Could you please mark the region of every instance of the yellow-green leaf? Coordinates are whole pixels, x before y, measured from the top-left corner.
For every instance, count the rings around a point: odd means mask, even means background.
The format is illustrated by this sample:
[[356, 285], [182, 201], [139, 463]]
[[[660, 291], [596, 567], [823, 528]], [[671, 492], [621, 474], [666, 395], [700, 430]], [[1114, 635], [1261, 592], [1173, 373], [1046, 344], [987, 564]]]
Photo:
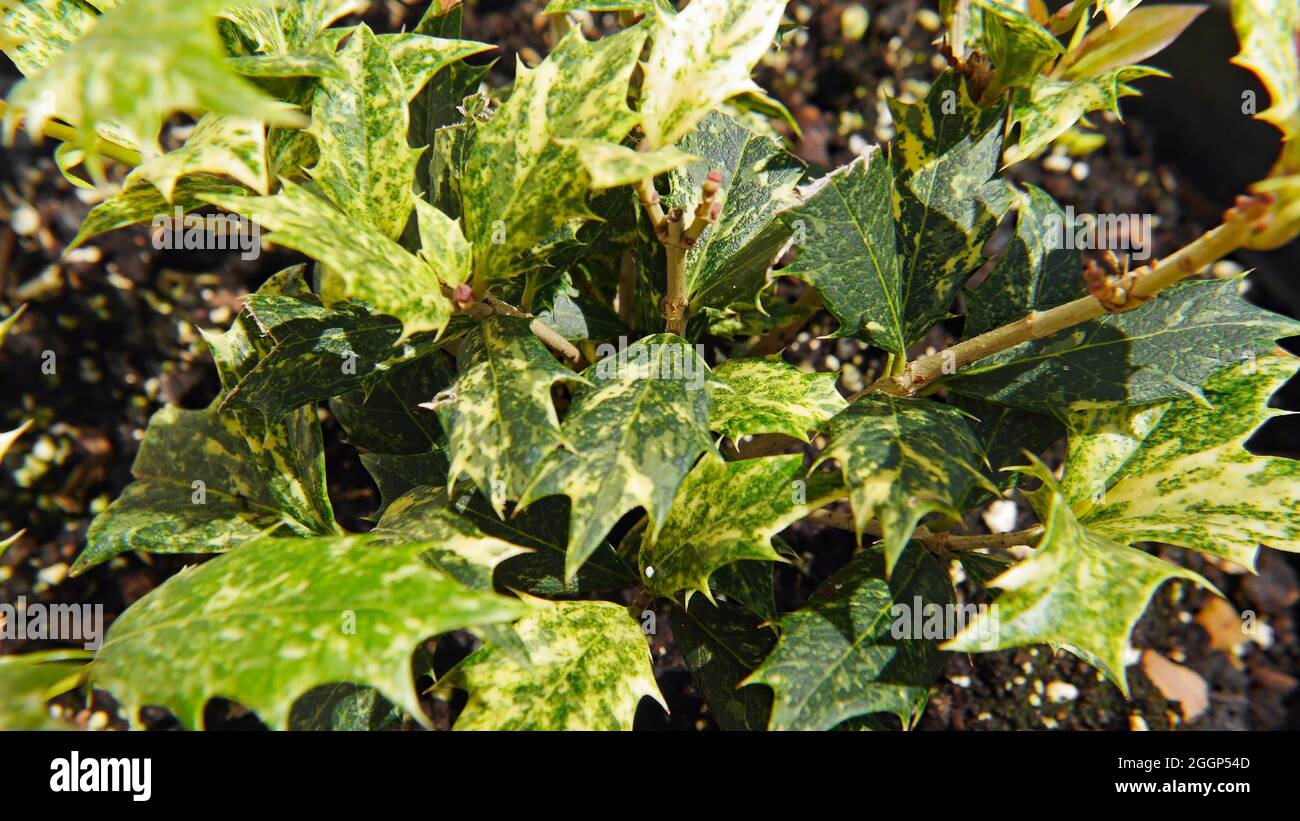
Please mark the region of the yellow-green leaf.
[[598, 190], [631, 184], [644, 179], [651, 179], [693, 161], [697, 158], [672, 146], [653, 151], [638, 151], [611, 142], [596, 140], [560, 140], [562, 144], [578, 151], [581, 161], [591, 180], [591, 189]]
[[749, 92], [762, 92], [750, 77], [752, 69], [772, 46], [785, 9], [784, 0], [696, 0], [676, 15], [656, 7], [653, 15], [653, 48], [644, 66], [645, 76], [640, 99], [647, 148], [652, 149], [673, 145], [690, 132], [709, 113], [732, 97]]
[[713, 392], [710, 413], [710, 426], [735, 442], [747, 435], [781, 433], [807, 442], [809, 433], [843, 410], [847, 404], [836, 388], [837, 373], [806, 373], [784, 362], [778, 354], [767, 358], [748, 358], [731, 360], [720, 365], [714, 372], [715, 378], [732, 389]]
[[685, 590], [687, 601], [698, 591], [713, 603], [715, 599], [708, 580], [717, 570], [740, 561], [786, 562], [771, 544], [772, 537], [809, 513], [845, 495], [842, 484], [835, 475], [820, 471], [807, 477], [800, 454], [782, 456], [728, 462], [705, 457], [686, 478], [659, 533], [645, 532], [638, 556], [643, 585], [658, 596], [673, 597]]
[[619, 142], [639, 120], [627, 104], [628, 88], [646, 33], [639, 27], [589, 43], [575, 28], [535, 70], [520, 65], [511, 95], [492, 119], [477, 129], [462, 182], [466, 236], [474, 247], [476, 276], [486, 279], [506, 279], [519, 272], [515, 258], [543, 241], [570, 220], [591, 217], [586, 201], [590, 181], [577, 149], [559, 140], [589, 139]]
[[90, 674], [95, 685], [112, 692], [134, 724], [143, 705], [168, 707], [186, 728], [202, 728], [205, 704], [213, 697], [230, 698], [253, 711], [272, 729], [285, 728], [294, 700], [316, 686], [343, 681], [371, 687], [422, 723], [428, 724], [415, 690], [411, 658], [420, 641], [456, 629], [511, 621], [532, 610], [526, 603], [463, 586], [430, 567], [423, 554], [439, 541], [387, 546], [364, 537], [259, 540], [171, 578], [128, 609], [113, 624], [92, 665]]
[[1285, 412], [1268, 407], [1270, 399], [1297, 371], [1297, 359], [1282, 353], [1248, 358], [1213, 375], [1204, 386], [1206, 404], [1189, 399], [1139, 408], [1120, 408], [1075, 415], [1071, 421], [1070, 449], [1062, 484], [1081, 522], [1092, 531], [1121, 542], [1157, 541], [1198, 550], [1253, 569], [1259, 544], [1300, 553], [1300, 461], [1282, 457], [1256, 456], [1245, 445], [1264, 422]]
[[320, 293], [328, 304], [353, 297], [369, 303], [377, 312], [396, 317], [403, 323], [402, 339], [419, 332], [443, 330], [450, 316], [451, 302], [442, 292], [436, 273], [425, 261], [410, 253], [377, 229], [351, 219], [324, 200], [299, 185], [286, 181], [280, 194], [268, 197], [202, 195], [199, 199], [250, 218], [272, 231], [273, 242], [302, 252], [328, 267]]
[[818, 462], [833, 459], [839, 462], [852, 504], [856, 529], [859, 536], [873, 517], [879, 520], [882, 529], [887, 572], [891, 572], [921, 519], [929, 513], [939, 513], [958, 521], [963, 513], [956, 505], [977, 484], [997, 494], [979, 467], [980, 447], [964, 415], [956, 408], [926, 399], [909, 399], [870, 394], [856, 401], [825, 425], [830, 439]]
[[563, 380], [583, 381], [580, 376], [562, 367], [530, 330], [528, 320], [496, 315], [487, 318], [466, 338], [458, 354], [459, 376], [451, 390], [432, 400], [428, 406], [437, 411], [448, 436], [451, 458], [451, 481], [466, 473], [502, 515], [506, 500], [520, 498], [547, 455], [561, 444], [560, 426], [551, 395], [552, 385]]
[[654, 533], [662, 526], [681, 483], [701, 453], [714, 451], [708, 424], [708, 391], [713, 387], [706, 363], [687, 342], [673, 335], [653, 335], [589, 367], [582, 376], [590, 383], [577, 391], [562, 430], [567, 447], [550, 454], [524, 495], [521, 504], [563, 493], [573, 501], [565, 579], [573, 579], [583, 564], [601, 544], [608, 533], [627, 512], [640, 506], [648, 513]]
[[268, 179], [266, 159], [265, 129], [259, 121], [211, 114], [200, 119], [188, 140], [180, 148], [149, 160], [131, 172], [124, 184], [127, 188], [147, 182], [155, 187], [169, 203], [175, 202], [177, 182], [183, 177], [198, 174], [229, 177], [262, 194], [268, 193]]
[[1034, 553], [993, 579], [988, 585], [1003, 591], [996, 601], [996, 630], [977, 620], [942, 648], [960, 652], [985, 652], [1042, 643], [1068, 650], [1100, 670], [1127, 695], [1123, 660], [1132, 630], [1156, 590], [1168, 579], [1183, 579], [1214, 589], [1197, 574], [1090, 531], [1076, 518], [1050, 471], [1036, 459], [1034, 467], [1025, 469], [1045, 483], [1039, 497], [1045, 531]]
[[395, 240], [404, 230], [412, 208], [415, 165], [421, 153], [407, 146], [409, 123], [406, 86], [388, 51], [365, 24], [357, 28], [337, 57], [345, 73], [344, 79], [322, 78], [312, 105], [312, 124], [308, 131], [316, 139], [320, 160], [310, 171], [313, 180], [336, 205], [356, 222], [367, 223], [387, 237]]
[[158, 132], [164, 118], [176, 111], [217, 113], [286, 125], [303, 124], [304, 118], [290, 106], [272, 99], [235, 74], [225, 62], [214, 14], [221, 6], [221, 0], [176, 3], [171, 0], [128, 0], [102, 14], [84, 37], [69, 46], [38, 73], [19, 84], [9, 97], [14, 106], [24, 111], [26, 127], [36, 137], [49, 119], [57, 117], [76, 125], [80, 138], [74, 142], [87, 152], [87, 166], [95, 177], [102, 177], [102, 161], [93, 151], [97, 125], [109, 121], [145, 152], [158, 152]]
[[648, 696], [667, 708], [653, 675], [647, 642], [639, 624], [623, 606], [603, 601], [560, 602], [552, 603], [535, 600], [536, 612], [520, 620], [514, 627], [534, 664], [531, 670], [510, 659], [495, 647], [484, 647], [468, 657], [438, 681], [438, 692], [444, 695], [453, 688], [468, 691], [469, 700], [453, 727], [458, 730], [630, 730], [639, 701]]

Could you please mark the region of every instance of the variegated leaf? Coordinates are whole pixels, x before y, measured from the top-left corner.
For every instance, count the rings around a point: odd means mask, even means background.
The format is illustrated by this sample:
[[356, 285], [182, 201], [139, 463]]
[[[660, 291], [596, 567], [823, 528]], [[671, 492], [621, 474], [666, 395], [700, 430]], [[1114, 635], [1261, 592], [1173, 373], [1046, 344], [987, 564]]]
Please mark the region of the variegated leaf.
[[654, 534], [662, 527], [680, 485], [701, 453], [714, 451], [708, 425], [709, 390], [713, 387], [707, 364], [691, 346], [677, 336], [653, 335], [592, 365], [582, 374], [589, 384], [577, 391], [563, 427], [566, 448], [553, 452], [541, 466], [520, 504], [562, 493], [573, 500], [565, 578], [571, 580], [624, 514], [640, 506], [648, 513]]
[[169, 203], [175, 202], [177, 183], [182, 177], [198, 174], [229, 177], [262, 195], [268, 192], [265, 134], [264, 126], [258, 121], [210, 114], [200, 120], [188, 140], [180, 148], [149, 160], [131, 172], [124, 184], [126, 188], [145, 183], [152, 184]]
[[251, 709], [271, 728], [285, 728], [294, 700], [314, 687], [339, 681], [372, 687], [421, 723], [428, 724], [415, 691], [411, 657], [420, 641], [451, 630], [511, 621], [532, 610], [520, 601], [470, 589], [430, 568], [425, 553], [439, 542], [384, 546], [364, 537], [306, 539], [262, 539], [167, 580], [116, 619], [93, 663], [90, 676], [96, 685], [111, 692], [135, 723], [141, 706], [158, 705], [170, 709], [185, 728], [202, 727], [205, 703], [212, 697], [227, 697]]
[[420, 487], [441, 487], [448, 483], [448, 459], [445, 445], [439, 445], [426, 452], [410, 454], [390, 453], [363, 453], [359, 456], [362, 463], [380, 491], [381, 503], [377, 512], [369, 518], [374, 519], [380, 517], [390, 504], [410, 491]]
[[1156, 590], [1168, 579], [1185, 579], [1214, 590], [1203, 578], [1191, 571], [1093, 533], [1077, 520], [1050, 471], [1036, 459], [1034, 467], [1026, 469], [1045, 483], [1037, 498], [1045, 530], [1035, 552], [988, 583], [1003, 591], [994, 604], [997, 616], [995, 625], [977, 621], [942, 647], [946, 650], [962, 652], [986, 652], [1040, 643], [1069, 650], [1101, 671], [1127, 696], [1123, 660], [1132, 630]]
[[772, 694], [762, 687], [739, 687], [740, 683], [770, 654], [776, 643], [777, 634], [769, 627], [760, 625], [756, 617], [737, 606], [722, 601], [716, 605], [697, 597], [688, 607], [673, 607], [672, 612], [673, 636], [715, 721], [724, 730], [755, 731], [767, 729], [772, 703]]
[[87, 669], [85, 662], [91, 654], [82, 651], [61, 649], [0, 656], [0, 691], [6, 695], [0, 703], [0, 731], [45, 731], [73, 729], [73, 725], [53, 719], [47, 706], [49, 700], [76, 687], [84, 681]]
[[845, 494], [842, 485], [834, 475], [822, 471], [807, 477], [800, 454], [727, 462], [712, 458], [703, 459], [683, 482], [667, 518], [658, 533], [645, 532], [638, 558], [644, 587], [658, 596], [673, 597], [685, 590], [687, 604], [695, 591], [714, 601], [708, 580], [719, 569], [740, 561], [783, 562], [787, 560], [773, 548], [771, 539], [790, 525]]
[[26, 128], [36, 137], [48, 120], [56, 116], [77, 126], [79, 137], [75, 144], [87, 151], [87, 166], [95, 177], [102, 177], [102, 160], [92, 151], [98, 123], [110, 122], [145, 151], [157, 152], [158, 134], [163, 119], [174, 111], [206, 111], [285, 125], [303, 124], [304, 117], [286, 104], [273, 100], [239, 77], [225, 63], [214, 14], [222, 4], [220, 0], [175, 3], [170, 0], [131, 0], [105, 12], [88, 32], [35, 75], [19, 84], [10, 95], [10, 101], [25, 112]]
[[705, 308], [754, 307], [768, 282], [768, 272], [791, 237], [791, 229], [776, 216], [799, 201], [794, 188], [805, 172], [805, 165], [769, 137], [757, 134], [726, 114], [712, 113], [703, 119], [696, 130], [681, 141], [679, 149], [702, 158], [671, 173], [664, 207], [680, 207], [690, 220], [702, 200], [702, 185], [711, 171], [722, 172], [721, 196], [722, 204], [716, 223], [707, 228], [686, 256], [686, 285], [692, 313]]
[[833, 373], [806, 373], [785, 363], [778, 354], [771, 357], [729, 360], [714, 370], [715, 378], [732, 389], [714, 391], [710, 411], [710, 427], [735, 442], [747, 435], [781, 433], [807, 442], [809, 433], [843, 410], [847, 404], [836, 388], [837, 375]]
[[201, 198], [206, 195], [237, 196], [249, 193], [244, 187], [215, 177], [200, 175], [180, 178], [174, 187], [172, 204], [152, 184], [144, 183], [126, 188], [93, 207], [82, 223], [77, 235], [67, 249], [72, 250], [90, 239], [103, 233], [161, 217], [174, 218], [176, 207], [184, 214], [207, 205]]
[[452, 481], [465, 472], [492, 502], [499, 515], [503, 513], [506, 500], [520, 498], [548, 454], [561, 444], [560, 424], [550, 394], [554, 383], [582, 378], [562, 367], [530, 330], [528, 320], [496, 315], [487, 318], [464, 342], [458, 354], [459, 377], [449, 393], [429, 403], [437, 412], [449, 439]]
[[1060, 56], [1065, 50], [1056, 37], [1025, 12], [997, 0], [976, 0], [971, 4], [978, 12], [982, 29], [982, 45], [997, 69], [988, 99], [999, 90], [1018, 87], [1032, 81], [1053, 60]]
[[892, 573], [918, 522], [929, 513], [938, 513], [958, 521], [963, 513], [956, 505], [975, 486], [982, 485], [996, 494], [980, 469], [979, 445], [963, 414], [955, 408], [926, 399], [909, 399], [870, 394], [858, 400], [828, 422], [824, 430], [830, 439], [818, 462], [833, 459], [839, 462], [853, 510], [858, 536], [874, 516], [882, 528], [887, 573]]
[[952, 305], [962, 285], [985, 261], [980, 251], [1012, 202], [1006, 185], [996, 175], [1004, 125], [1003, 108], [996, 106], [981, 108], [971, 100], [961, 75], [950, 72], [936, 81], [922, 101], [909, 105], [889, 100], [898, 133], [889, 149], [894, 174], [893, 215], [896, 225], [904, 323], [905, 345], [922, 338], [935, 324], [950, 315]]
[[600, 601], [562, 602], [551, 603], [535, 600], [537, 611], [519, 621], [515, 628], [533, 662], [533, 670], [526, 669], [493, 647], [484, 647], [469, 656], [439, 680], [437, 692], [445, 696], [452, 688], [468, 691], [470, 697], [453, 728], [460, 730], [631, 730], [638, 703], [647, 696], [666, 706], [653, 675], [647, 643], [640, 626], [621, 605]]
[[[410, 102], [409, 110], [411, 119], [410, 144], [416, 147], [428, 146], [425, 157], [417, 165], [416, 190], [423, 193], [429, 201], [453, 217], [461, 217], [462, 210], [457, 195], [455, 208], [451, 209], [435, 192], [447, 182], [436, 173], [431, 174], [431, 166], [439, 159], [439, 150], [435, 144], [435, 137], [441, 129], [446, 129], [462, 121], [461, 105], [477, 90], [491, 65], [473, 66], [463, 62], [455, 62], [438, 72]], [[460, 2], [433, 2], [413, 30], [418, 34], [446, 39], [455, 39], [461, 37], [463, 12]], [[463, 170], [463, 163], [458, 163], [456, 168]], [[461, 175], [458, 170], [456, 185]]]
[[[968, 423], [979, 444], [977, 463], [984, 466], [989, 483], [1005, 491], [1017, 485], [1022, 474], [1004, 468], [1023, 465], [1025, 450], [1038, 456], [1049, 447], [1061, 441], [1066, 435], [1065, 424], [1053, 417], [996, 404], [978, 399], [955, 394], [949, 397], [948, 402], [968, 415]], [[972, 486], [956, 505], [959, 510], [968, 511], [994, 498], [989, 489], [989, 484], [978, 484]]]
[[453, 288], [469, 280], [472, 263], [472, 249], [463, 234], [459, 221], [452, 219], [438, 209], [422, 200], [415, 200], [415, 208], [418, 219], [418, 229], [421, 247], [418, 254], [436, 274], [440, 281]]
[[974, 337], [1021, 318], [1033, 311], [1045, 310], [1065, 303], [1079, 295], [1083, 288], [1081, 254], [1068, 239], [1073, 238], [1076, 226], [1067, 221], [1066, 215], [1048, 193], [1035, 186], [1027, 185], [1024, 191], [1015, 193], [1017, 217], [1016, 230], [986, 279], [976, 288], [965, 290], [966, 313], [965, 338]]
[[[442, 353], [434, 353], [406, 362], [393, 364], [374, 377], [369, 385], [331, 400], [331, 411], [346, 433], [346, 441], [353, 446], [377, 454], [418, 455], [446, 449], [445, 437], [436, 416], [419, 407], [421, 403], [451, 386], [455, 378], [447, 359]], [[442, 479], [446, 479], [444, 462]]]
[[74, 576], [116, 555], [135, 550], [158, 553], [210, 553], [223, 551], [285, 525], [303, 534], [311, 530], [287, 517], [263, 477], [243, 432], [233, 416], [222, 416], [211, 410], [192, 411], [169, 406], [159, 411], [152, 417], [131, 471], [135, 479], [110, 506], [93, 520], [86, 537], [86, 547], [71, 568]]
[[833, 336], [857, 338], [899, 355], [905, 351], [901, 272], [892, 206], [893, 190], [893, 169], [880, 149], [871, 149], [857, 159], [815, 182], [804, 194], [802, 204], [785, 212], [783, 218], [793, 233], [796, 258], [780, 273], [805, 281], [815, 289], [840, 326]]
[[598, 140], [561, 140], [561, 144], [579, 151], [580, 159], [590, 178], [592, 190], [600, 190], [631, 184], [647, 178], [651, 179], [699, 159], [672, 146], [653, 151], [639, 151], [610, 142]]
[[1296, 32], [1300, 30], [1300, 7], [1287, 0], [1232, 0], [1233, 23], [1241, 43], [1241, 51], [1232, 62], [1256, 73], [1270, 96], [1271, 106], [1255, 116], [1275, 125], [1283, 132], [1285, 141], [1300, 138], [1300, 51], [1296, 45]]
[[407, 101], [412, 100], [422, 91], [433, 76], [446, 67], [470, 56], [494, 49], [491, 45], [471, 41], [430, 36], [417, 32], [386, 35], [381, 35], [380, 39], [388, 50], [393, 62], [405, 85]]
[[641, 92], [641, 109], [647, 149], [656, 149], [677, 143], [726, 100], [748, 92], [762, 92], [750, 77], [752, 69], [772, 46], [785, 9], [783, 0], [695, 0], [681, 13], [673, 14], [657, 6], [653, 10], [653, 47], [644, 67], [645, 77]]
[[[79, 0], [10, 0], [0, 6], [0, 46], [23, 75], [29, 77], [37, 73], [93, 27], [98, 17], [95, 6]], [[117, 4], [115, 0], [107, 0], [97, 5], [106, 10]]]
[[1012, 126], [1019, 126], [1018, 142], [1005, 150], [1004, 159], [1005, 165], [1013, 165], [1036, 155], [1072, 127], [1087, 114], [1094, 111], [1112, 111], [1119, 114], [1119, 99], [1139, 94], [1129, 84], [1139, 79], [1150, 76], [1167, 77], [1165, 71], [1145, 66], [1127, 66], [1109, 71], [1097, 76], [1074, 80], [1037, 79], [1028, 87], [1017, 89], [1013, 95], [1010, 120]]
[[1187, 5], [1178, 4], [1140, 8], [1128, 15], [1122, 23], [1106, 29], [1094, 29], [1070, 52], [1065, 70], [1060, 72], [1061, 78], [1070, 79], [1099, 75], [1107, 71], [1138, 63], [1159, 52], [1177, 39], [1208, 7], [1203, 5]]
[[570, 503], [565, 497], [554, 497], [541, 500], [505, 519], [498, 517], [491, 504], [480, 492], [456, 494], [455, 508], [458, 513], [472, 522], [485, 533], [521, 546], [532, 548], [532, 552], [510, 558], [501, 565], [497, 573], [497, 583], [504, 588], [550, 599], [575, 598], [593, 592], [620, 589], [636, 583], [636, 574], [618, 555], [607, 541], [603, 540], [574, 578], [566, 581], [564, 569], [568, 542]]
[[400, 362], [417, 357], [415, 346], [393, 347], [401, 332], [399, 322], [389, 317], [373, 315], [361, 305], [347, 301], [327, 310], [305, 286], [302, 265], [282, 272], [256, 293], [248, 297], [235, 325], [228, 334], [202, 332], [214, 357], [225, 391], [218, 405], [221, 411], [244, 414], [242, 424], [251, 431], [276, 424], [287, 415], [303, 406], [373, 385]]
[[[302, 407], [305, 403], [279, 409], [274, 413], [262, 413], [261, 409], [235, 403], [233, 414], [272, 496], [280, 507], [310, 532], [328, 535], [336, 530], [325, 482], [323, 448], [319, 421], [314, 407]], [[259, 370], [279, 346], [278, 342], [249, 310], [239, 315], [226, 335], [204, 334], [216, 359], [217, 369], [226, 391], [214, 405], [220, 414], [232, 411], [230, 395], [241, 387], [252, 373]], [[265, 300], [293, 304], [312, 298], [303, 278], [303, 266], [284, 270], [270, 279], [248, 301]]]
[[642, 14], [649, 14], [656, 10], [661, 10], [667, 13], [676, 13], [676, 8], [670, 0], [550, 0], [543, 12], [547, 14], [560, 14], [581, 11], [591, 12], [614, 11], [630, 11]]
[[529, 548], [513, 544], [484, 534], [468, 519], [458, 514], [452, 506], [444, 489], [431, 487], [418, 487], [389, 504], [372, 534], [380, 541], [393, 544], [432, 543], [424, 556], [436, 569], [472, 589], [483, 591], [492, 591], [493, 571], [507, 559], [530, 552]]
[[1123, 543], [1157, 541], [1194, 549], [1252, 569], [1259, 544], [1300, 553], [1300, 460], [1254, 455], [1245, 446], [1267, 419], [1286, 414], [1269, 406], [1269, 400], [1297, 371], [1297, 359], [1280, 353], [1248, 359], [1214, 374], [1203, 389], [1208, 406], [1190, 399], [1140, 408], [1119, 408], [1075, 415], [1071, 420], [1070, 450], [1061, 484], [1080, 521], [1091, 531]]
[[451, 303], [443, 293], [435, 272], [429, 265], [365, 222], [356, 222], [307, 189], [286, 181], [280, 194], [269, 197], [201, 196], [202, 200], [250, 218], [274, 232], [273, 242], [303, 252], [327, 267], [320, 295], [328, 304], [354, 298], [368, 302], [377, 312], [398, 318], [403, 324], [401, 339], [423, 331], [442, 331], [450, 317]]
[[489, 122], [477, 128], [463, 180], [466, 235], [474, 247], [476, 276], [486, 279], [508, 279], [515, 273], [514, 258], [531, 249], [571, 219], [590, 216], [585, 198], [590, 184], [577, 149], [557, 142], [563, 139], [621, 140], [639, 119], [626, 103], [631, 76], [646, 35], [640, 27], [588, 43], [575, 28], [535, 70], [520, 65], [511, 96]]
[[322, 54], [291, 54], [269, 55], [259, 54], [227, 58], [227, 64], [233, 71], [241, 76], [263, 78], [328, 77], [335, 79], [343, 79], [346, 71], [333, 56]]
[[896, 627], [902, 618], [919, 623], [923, 613], [915, 613], [916, 606], [944, 608], [953, 604], [956, 598], [944, 567], [914, 542], [886, 580], [883, 556], [877, 549], [863, 550], [819, 587], [804, 607], [780, 618], [780, 642], [758, 669], [742, 683], [745, 691], [761, 684], [771, 688], [775, 695], [769, 730], [828, 730], [853, 717], [882, 713], [897, 715], [905, 729], [910, 729], [919, 716], [945, 661], [936, 640], [897, 632]]
[[1237, 361], [1244, 351], [1272, 351], [1277, 339], [1300, 334], [1300, 322], [1260, 309], [1239, 297], [1240, 280], [1186, 281], [1165, 290], [1149, 304], [1137, 310], [1105, 316], [1036, 341], [1027, 342], [966, 367], [945, 382], [953, 391], [993, 402], [1065, 418], [1068, 410], [1119, 404], [1139, 405], [1180, 397], [1197, 396], [1205, 379], [1229, 362]]
[[1140, 4], [1142, 0], [1096, 0], [1097, 8], [1094, 14], [1104, 14], [1110, 27], [1114, 27], [1121, 23], [1128, 15], [1134, 9]]
[[421, 153], [407, 146], [408, 121], [406, 85], [389, 52], [364, 23], [355, 30], [337, 57], [345, 72], [344, 79], [322, 78], [312, 105], [312, 124], [308, 131], [316, 140], [320, 154], [318, 162], [309, 173], [327, 196], [355, 222], [367, 223], [392, 240], [402, 234], [413, 206], [415, 165]]

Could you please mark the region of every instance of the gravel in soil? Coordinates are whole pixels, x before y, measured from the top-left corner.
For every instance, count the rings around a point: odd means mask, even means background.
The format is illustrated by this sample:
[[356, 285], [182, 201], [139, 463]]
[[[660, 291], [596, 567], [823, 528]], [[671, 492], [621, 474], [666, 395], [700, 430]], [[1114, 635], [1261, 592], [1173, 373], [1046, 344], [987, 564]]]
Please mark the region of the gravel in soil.
[[[220, 386], [197, 329], [226, 329], [246, 294], [297, 257], [277, 252], [249, 264], [236, 254], [154, 251], [144, 227], [110, 233], [64, 257], [64, 250], [92, 202], [59, 175], [46, 148], [21, 144], [0, 151], [0, 301], [5, 312], [24, 301], [32, 304], [0, 352], [0, 429], [11, 429], [30, 417], [35, 423], [4, 460], [9, 477], [0, 482], [0, 532], [28, 531], [0, 560], [0, 601], [102, 602], [108, 620], [196, 558], [129, 554], [74, 579], [66, 576], [91, 520], [130, 480], [129, 468], [150, 415], [166, 403], [202, 408]], [[974, 656], [953, 656], [919, 725], [921, 729], [1257, 729], [1300, 725], [1296, 688], [1300, 667], [1295, 620], [1298, 591], [1295, 558], [1264, 550], [1256, 578], [1169, 548], [1161, 553], [1200, 572], [1226, 594], [1234, 613], [1254, 613], [1256, 628], [1251, 640], [1224, 647], [1204, 625], [1215, 623], [1211, 595], [1178, 582], [1162, 588], [1134, 634], [1134, 643], [1192, 671], [1206, 683], [1209, 706], [1194, 720], [1151, 683], [1134, 655], [1128, 702], [1087, 664], [1041, 647]], [[802, 130], [793, 147], [815, 170], [848, 162], [865, 147], [893, 136], [884, 96], [918, 97], [943, 65], [931, 55], [938, 24], [932, 5], [914, 0], [850, 3], [822, 1], [790, 4], [789, 15], [801, 25], [791, 48], [767, 59], [758, 81], [789, 106]], [[1108, 141], [1100, 151], [1078, 159], [1059, 154], [1015, 168], [1016, 180], [1034, 182], [1079, 212], [1146, 213], [1157, 215], [1156, 248], [1175, 248], [1204, 229], [1204, 200], [1152, 151], [1153, 135], [1140, 122], [1095, 118]], [[514, 53], [533, 63], [544, 50], [543, 3], [484, 0], [469, 5], [467, 36], [503, 46], [491, 80], [496, 85], [510, 82]], [[672, 710], [669, 716], [645, 701], [636, 724], [645, 728], [710, 729], [714, 725], [671, 638], [669, 605], [660, 606], [652, 648], [657, 677]], [[784, 535], [804, 563], [777, 569], [778, 605], [794, 610], [855, 548], [850, 535], [801, 523]], [[822, 318], [801, 334], [785, 354], [792, 363], [821, 370], [841, 370], [845, 390], [861, 389], [881, 368], [880, 358], [854, 341], [818, 339], [832, 327]], [[375, 490], [352, 448], [341, 444], [333, 420], [323, 409], [331, 496], [343, 525], [360, 531], [378, 502]], [[111, 698], [99, 692], [89, 706], [64, 697], [65, 715], [83, 728], [121, 728]], [[366, 20], [379, 31], [411, 26], [424, 4], [374, 2]], [[208, 709], [209, 726], [236, 729], [261, 726], [239, 705], [216, 701]], [[1297, 429], [1272, 422], [1260, 446], [1296, 455]], [[456, 635], [437, 648], [439, 668], [470, 650], [468, 637]], [[431, 701], [427, 706], [439, 727], [448, 726], [458, 705]], [[937, 349], [961, 328], [940, 328], [918, 347]], [[162, 729], [176, 724], [159, 710], [147, 722]], [[958, 589], [970, 601], [988, 600], [964, 581]], [[35, 649], [20, 642], [3, 642], [3, 654]]]

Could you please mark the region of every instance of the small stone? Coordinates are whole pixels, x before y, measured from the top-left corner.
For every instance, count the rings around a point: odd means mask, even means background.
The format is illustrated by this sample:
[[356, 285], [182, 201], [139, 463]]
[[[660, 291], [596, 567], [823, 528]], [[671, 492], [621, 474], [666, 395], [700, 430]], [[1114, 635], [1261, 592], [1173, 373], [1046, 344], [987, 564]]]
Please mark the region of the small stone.
[[19, 203], [13, 210], [10, 217], [10, 224], [16, 234], [29, 237], [35, 235], [41, 226], [41, 219], [39, 213], [30, 205], [26, 203]]
[[66, 579], [70, 567], [65, 563], [57, 563], [41, 569], [38, 574], [38, 581], [43, 582], [52, 587], [56, 586]]
[[1140, 714], [1134, 713], [1129, 716], [1129, 726], [1131, 731], [1138, 732], [1144, 732], [1149, 731], [1149, 727], [1146, 721]]
[[107, 712], [103, 711], [97, 711], [91, 715], [85, 728], [90, 731], [98, 731], [103, 730], [108, 727], [109, 719]]
[[1061, 681], [1052, 681], [1047, 686], [1047, 697], [1054, 703], [1060, 703], [1072, 701], [1078, 697], [1079, 691], [1074, 685]]
[[988, 508], [982, 515], [982, 520], [992, 533], [1005, 533], [1012, 532], [1015, 528], [1018, 512], [1015, 502], [1008, 500], [997, 500], [990, 504]]

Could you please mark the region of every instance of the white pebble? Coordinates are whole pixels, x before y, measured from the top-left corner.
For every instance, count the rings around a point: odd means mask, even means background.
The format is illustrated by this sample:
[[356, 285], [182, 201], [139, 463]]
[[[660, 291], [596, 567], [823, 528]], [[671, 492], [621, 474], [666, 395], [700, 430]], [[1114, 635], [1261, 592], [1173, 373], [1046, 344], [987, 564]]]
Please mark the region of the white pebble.
[[1049, 699], [1054, 703], [1060, 703], [1072, 701], [1078, 697], [1079, 691], [1074, 685], [1061, 681], [1053, 681], [1048, 684], [1046, 693]]

